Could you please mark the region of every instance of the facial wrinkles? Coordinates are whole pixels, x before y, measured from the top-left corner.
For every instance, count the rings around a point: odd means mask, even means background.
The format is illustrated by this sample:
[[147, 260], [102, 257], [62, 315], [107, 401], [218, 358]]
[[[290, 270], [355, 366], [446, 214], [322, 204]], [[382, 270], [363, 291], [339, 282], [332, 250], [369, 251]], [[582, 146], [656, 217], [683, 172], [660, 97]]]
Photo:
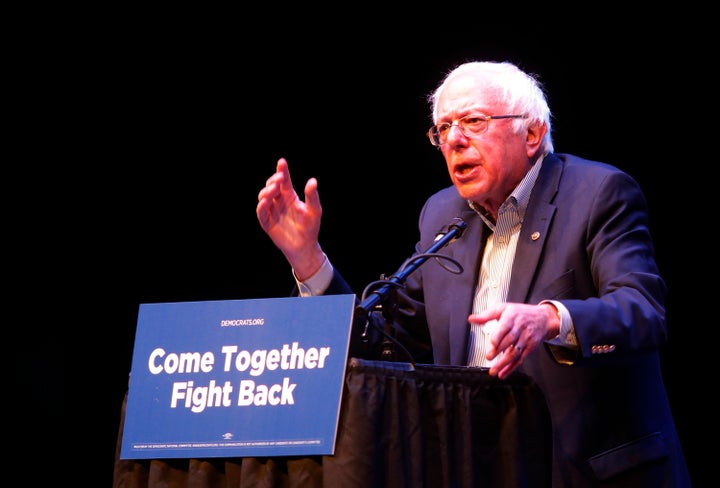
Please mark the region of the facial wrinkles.
[[[508, 176], [502, 164], [503, 155], [502, 144], [498, 144], [498, 137], [502, 139], [502, 132], [496, 132], [491, 124], [486, 133], [478, 137], [469, 138], [459, 135], [456, 128], [448, 143], [441, 147], [452, 180], [462, 197], [472, 199], [484, 207], [496, 209], [501, 202], [495, 202], [503, 197], [503, 182]], [[489, 103], [491, 97], [484, 93], [476, 80], [470, 77], [463, 77], [452, 81], [443, 91], [438, 101], [438, 122], [452, 122], [465, 115], [472, 113], [499, 114], [496, 104]]]
[[507, 156], [504, 150], [504, 143], [500, 140], [502, 136], [494, 134], [489, 131], [478, 138], [466, 139], [466, 143], [449, 146], [446, 150], [446, 157], [451, 177], [456, 186], [463, 197], [474, 201], [494, 214], [506, 196], [506, 188], [511, 177], [508, 165]]
[[[463, 198], [472, 200], [488, 210], [491, 214], [496, 215], [498, 208], [519, 182], [526, 170], [526, 161], [518, 161], [518, 150], [524, 150], [524, 137], [513, 133], [510, 120], [501, 119], [490, 122], [487, 132], [477, 137], [469, 138], [460, 135], [457, 128], [453, 128], [448, 143], [441, 147], [451, 179]], [[437, 123], [444, 122], [452, 123], [461, 117], [473, 113], [481, 113], [489, 115], [500, 115], [510, 113], [500, 101], [497, 94], [483, 83], [483, 79], [469, 75], [451, 80], [442, 90], [437, 101]]]

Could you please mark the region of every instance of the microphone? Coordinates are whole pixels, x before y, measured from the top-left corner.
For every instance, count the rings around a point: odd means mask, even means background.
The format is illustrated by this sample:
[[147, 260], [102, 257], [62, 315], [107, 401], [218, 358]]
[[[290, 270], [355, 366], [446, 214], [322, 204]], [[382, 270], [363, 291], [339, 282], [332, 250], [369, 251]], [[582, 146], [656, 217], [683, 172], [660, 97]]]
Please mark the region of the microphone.
[[387, 281], [378, 289], [373, 291], [371, 295], [363, 300], [361, 304], [356, 307], [356, 313], [364, 318], [366, 318], [369, 311], [377, 304], [386, 298], [392, 287], [403, 286], [408, 276], [423, 264], [431, 257], [439, 258], [442, 257], [454, 262], [458, 269], [457, 273], [462, 272], [462, 266], [458, 263], [445, 256], [438, 255], [437, 252], [444, 247], [461, 236], [467, 226], [463, 219], [457, 217], [441, 228], [436, 237], [433, 244], [423, 252], [418, 254], [413, 257], [408, 259], [398, 271], [384, 281]]
[[448, 234], [454, 232], [447, 242], [448, 243], [462, 236], [462, 235], [467, 227], [467, 225], [463, 219], [456, 217], [451, 220], [450, 222], [441, 227], [441, 228], [436, 235], [434, 241], [437, 242]]

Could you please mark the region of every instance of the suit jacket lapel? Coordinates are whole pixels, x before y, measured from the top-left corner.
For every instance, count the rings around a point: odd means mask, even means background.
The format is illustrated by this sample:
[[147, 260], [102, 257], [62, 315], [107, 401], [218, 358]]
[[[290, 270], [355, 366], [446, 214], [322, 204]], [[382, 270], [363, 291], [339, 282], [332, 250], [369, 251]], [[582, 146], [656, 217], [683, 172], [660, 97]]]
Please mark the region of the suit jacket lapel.
[[544, 247], [556, 206], [553, 202], [556, 194], [562, 169], [562, 162], [552, 154], [546, 157], [535, 185], [531, 194], [521, 231], [519, 236], [508, 293], [507, 301], [518, 302], [527, 302], [530, 290], [542, 251]]
[[449, 331], [450, 358], [451, 364], [462, 365], [466, 363], [467, 357], [467, 339], [469, 327], [467, 319], [468, 315], [472, 310], [472, 304], [477, 284], [480, 263], [487, 234], [489, 230], [477, 214], [469, 208], [460, 216], [469, 225], [458, 243], [458, 251], [451, 256], [460, 263], [464, 271], [453, 280], [452, 296], [456, 297], [455, 304], [450, 312]]

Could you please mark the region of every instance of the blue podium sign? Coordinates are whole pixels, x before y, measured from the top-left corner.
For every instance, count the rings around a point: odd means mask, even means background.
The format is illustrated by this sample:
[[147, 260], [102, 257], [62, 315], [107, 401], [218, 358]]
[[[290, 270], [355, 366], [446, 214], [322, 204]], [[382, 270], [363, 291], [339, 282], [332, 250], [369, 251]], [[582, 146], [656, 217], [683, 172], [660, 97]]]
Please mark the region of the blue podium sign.
[[141, 304], [139, 310], [120, 458], [129, 459], [329, 455], [334, 451], [355, 301], [355, 295], [331, 295], [314, 297]]

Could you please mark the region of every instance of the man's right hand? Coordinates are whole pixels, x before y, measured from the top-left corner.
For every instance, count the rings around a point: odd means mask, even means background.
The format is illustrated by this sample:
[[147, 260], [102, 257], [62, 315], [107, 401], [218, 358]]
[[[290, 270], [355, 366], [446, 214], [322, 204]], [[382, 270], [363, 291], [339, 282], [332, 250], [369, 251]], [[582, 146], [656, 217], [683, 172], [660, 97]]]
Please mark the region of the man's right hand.
[[256, 212], [260, 225], [291, 265], [297, 279], [303, 281], [318, 271], [326, 258], [318, 242], [322, 213], [322, 209], [317, 188], [317, 181], [314, 177], [307, 181], [304, 191], [305, 201], [301, 200], [293, 187], [287, 162], [283, 157], [277, 161], [276, 172], [269, 177], [264, 188], [259, 192]]

